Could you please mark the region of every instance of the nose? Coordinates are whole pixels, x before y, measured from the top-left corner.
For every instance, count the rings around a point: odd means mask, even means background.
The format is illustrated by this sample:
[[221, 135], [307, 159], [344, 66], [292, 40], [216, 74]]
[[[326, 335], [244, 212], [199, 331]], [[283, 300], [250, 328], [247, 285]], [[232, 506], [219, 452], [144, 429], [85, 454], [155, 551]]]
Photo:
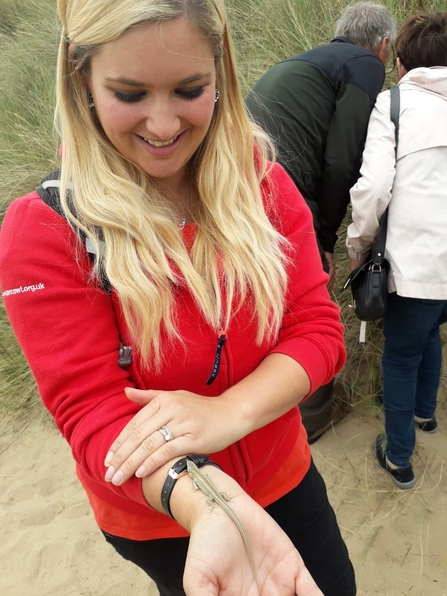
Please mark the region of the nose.
[[148, 107], [145, 119], [145, 125], [150, 139], [162, 142], [170, 140], [176, 136], [181, 132], [181, 120], [175, 106], [175, 103], [165, 96], [157, 98], [151, 98]]

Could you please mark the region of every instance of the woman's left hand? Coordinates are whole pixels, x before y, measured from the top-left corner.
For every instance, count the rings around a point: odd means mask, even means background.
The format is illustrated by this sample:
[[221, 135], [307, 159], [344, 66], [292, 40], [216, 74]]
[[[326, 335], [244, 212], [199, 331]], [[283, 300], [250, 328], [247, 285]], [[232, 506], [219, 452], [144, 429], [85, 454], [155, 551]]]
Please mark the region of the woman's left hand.
[[[193, 508], [186, 506], [184, 500], [179, 501], [180, 495], [174, 493], [173, 510], [174, 517], [179, 514], [182, 519], [186, 517], [192, 521], [188, 528], [191, 534], [184, 574], [184, 588], [187, 596], [323, 596], [304, 564], [300, 555], [286, 534], [268, 514], [242, 490], [232, 479], [224, 478], [221, 472], [214, 469], [208, 471], [216, 480], [218, 491], [222, 494], [231, 496], [229, 505], [240, 521], [251, 552], [253, 567], [249, 563], [250, 558], [240, 530], [228, 514], [215, 503], [211, 511], [207, 501], [199, 495]], [[197, 504], [200, 498], [201, 505]]]
[[[236, 408], [230, 406], [223, 397], [205, 397], [186, 391], [170, 391], [140, 390], [129, 388], [125, 392], [129, 399], [144, 406], [125, 427], [111, 446], [105, 461], [107, 468], [105, 479], [117, 485], [121, 485], [133, 475], [142, 478], [149, 475], [175, 457], [191, 453], [213, 453], [225, 448], [247, 434], [250, 430], [243, 428], [241, 417], [237, 415]], [[162, 435], [161, 427], [169, 438]]]
[[332, 290], [335, 282], [335, 275], [336, 263], [335, 259], [334, 254], [328, 252], [324, 252], [324, 254], [328, 263], [329, 269], [328, 273], [329, 277], [327, 287], [329, 294]]
[[350, 258], [349, 265], [349, 271], [351, 272], [353, 271], [362, 265], [366, 262], [367, 258], [365, 256], [365, 258], [361, 260], [357, 260], [352, 258]]

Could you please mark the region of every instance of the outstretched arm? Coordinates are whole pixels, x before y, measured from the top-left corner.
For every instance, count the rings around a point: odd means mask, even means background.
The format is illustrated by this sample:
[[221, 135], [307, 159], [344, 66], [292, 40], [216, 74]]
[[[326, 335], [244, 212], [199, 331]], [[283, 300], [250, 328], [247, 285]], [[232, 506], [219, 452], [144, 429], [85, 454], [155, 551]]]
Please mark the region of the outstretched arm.
[[[252, 570], [244, 541], [234, 521], [222, 508], [216, 507], [210, 508], [205, 494], [194, 489], [192, 478], [186, 474], [178, 479], [173, 491], [170, 504], [174, 518], [190, 532], [191, 536], [184, 576], [184, 587], [187, 594], [193, 596], [258, 596], [259, 592]], [[299, 554], [287, 536], [271, 517], [245, 493], [237, 483], [223, 472], [212, 466], [206, 466], [200, 469], [214, 482], [220, 492], [226, 493], [230, 498], [229, 504], [242, 523], [249, 542], [262, 596], [323, 596], [307, 570]], [[167, 471], [160, 469], [149, 478], [143, 480], [143, 488], [146, 496], [151, 505], [161, 510], [159, 496]]]

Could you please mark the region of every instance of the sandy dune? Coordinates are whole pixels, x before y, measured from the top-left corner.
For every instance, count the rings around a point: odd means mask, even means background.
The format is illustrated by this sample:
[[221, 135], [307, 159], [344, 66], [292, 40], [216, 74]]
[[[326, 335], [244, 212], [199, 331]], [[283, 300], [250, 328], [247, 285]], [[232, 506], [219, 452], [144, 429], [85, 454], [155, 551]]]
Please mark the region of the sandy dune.
[[[444, 389], [438, 410], [439, 430], [435, 435], [417, 434], [417, 449], [413, 461], [416, 472], [420, 479], [415, 489], [405, 492], [397, 490], [372, 458], [372, 440], [382, 428], [382, 414], [373, 404], [363, 403], [312, 447], [314, 458], [325, 479], [357, 572], [359, 596], [445, 596], [447, 592], [447, 481], [446, 472], [447, 448], [447, 401]], [[68, 446], [50, 423], [39, 421], [25, 423], [4, 419], [0, 424], [0, 596], [127, 596], [156, 595], [156, 589], [142, 572], [122, 559], [105, 543], [94, 522], [84, 494], [77, 481]]]

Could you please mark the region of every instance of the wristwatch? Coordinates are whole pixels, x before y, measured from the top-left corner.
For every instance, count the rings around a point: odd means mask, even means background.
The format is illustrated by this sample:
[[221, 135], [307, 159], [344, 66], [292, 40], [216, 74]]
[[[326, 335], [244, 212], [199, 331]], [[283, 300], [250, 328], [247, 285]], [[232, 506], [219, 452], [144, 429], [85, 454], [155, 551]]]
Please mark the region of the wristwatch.
[[170, 507], [170, 500], [171, 494], [177, 480], [181, 474], [187, 470], [187, 464], [188, 460], [191, 461], [199, 468], [205, 465], [213, 465], [221, 470], [222, 468], [210, 459], [209, 455], [197, 454], [188, 454], [188, 455], [178, 460], [169, 470], [161, 492], [161, 503], [164, 510], [170, 517], [173, 517]]

